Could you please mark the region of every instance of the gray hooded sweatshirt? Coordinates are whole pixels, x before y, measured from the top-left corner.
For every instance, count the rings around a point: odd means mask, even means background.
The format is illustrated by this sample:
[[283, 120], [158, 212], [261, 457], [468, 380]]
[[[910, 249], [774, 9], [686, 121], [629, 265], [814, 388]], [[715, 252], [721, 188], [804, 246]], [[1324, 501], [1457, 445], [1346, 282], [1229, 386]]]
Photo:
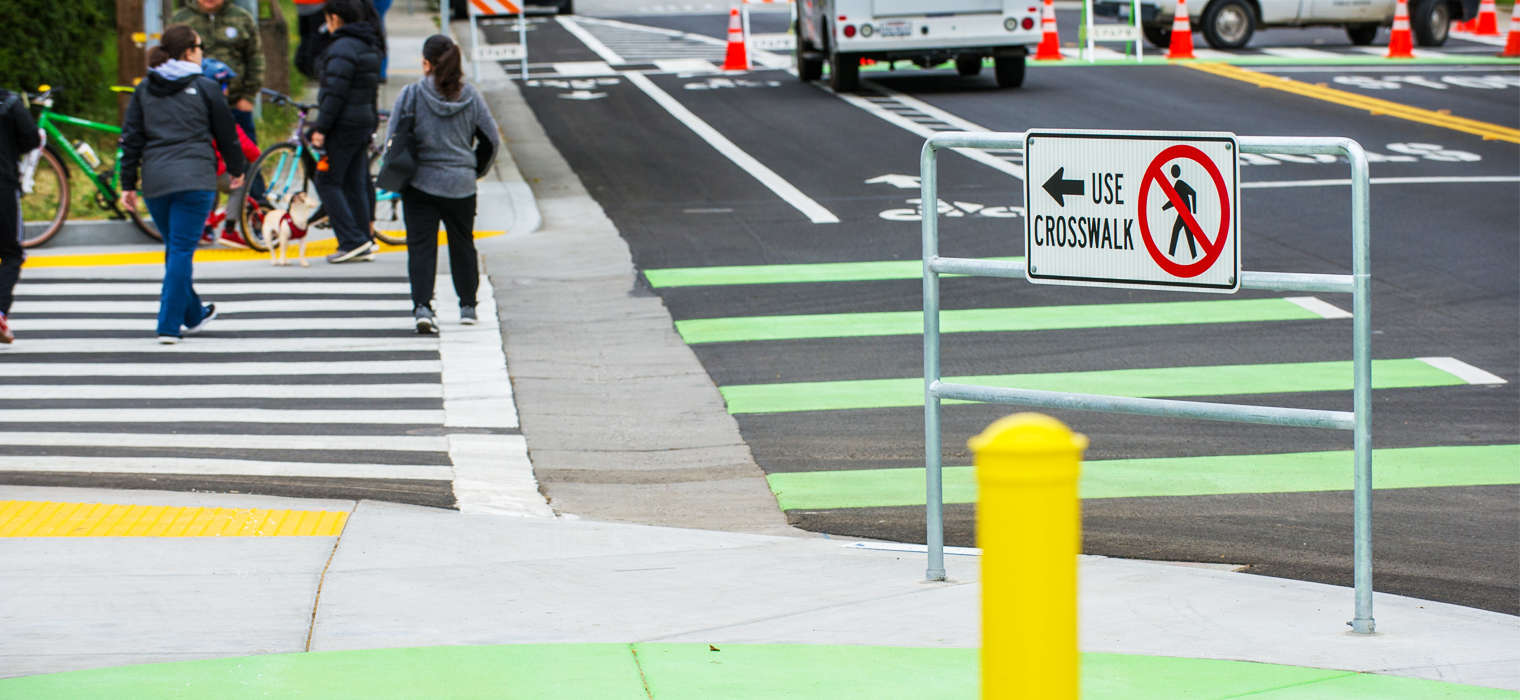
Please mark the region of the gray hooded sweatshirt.
[[[466, 198], [476, 194], [476, 178], [489, 169], [501, 144], [498, 126], [482, 98], [472, 85], [465, 83], [455, 101], [446, 100], [439, 92], [432, 78], [426, 78], [402, 89], [392, 111], [388, 140], [403, 114], [415, 114], [414, 137], [417, 170], [410, 185], [433, 196], [452, 199]], [[477, 157], [476, 137], [490, 140], [489, 155], [482, 164]]]

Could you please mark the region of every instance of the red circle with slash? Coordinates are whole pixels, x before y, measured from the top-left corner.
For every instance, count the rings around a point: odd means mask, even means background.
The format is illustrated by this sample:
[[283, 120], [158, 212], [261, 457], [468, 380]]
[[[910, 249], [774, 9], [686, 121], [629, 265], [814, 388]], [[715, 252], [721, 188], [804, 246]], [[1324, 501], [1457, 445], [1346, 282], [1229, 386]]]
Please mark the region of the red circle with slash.
[[[1211, 268], [1225, 248], [1231, 221], [1229, 196], [1221, 172], [1209, 157], [1196, 147], [1180, 143], [1163, 150], [1146, 169], [1139, 191], [1140, 210], [1138, 218], [1142, 241], [1154, 261], [1167, 273], [1180, 278], [1196, 277]], [[1162, 173], [1161, 167], [1174, 159], [1185, 159], [1198, 163], [1210, 176], [1218, 193], [1221, 211], [1219, 230], [1211, 241], [1168, 179]], [[1159, 187], [1204, 251], [1204, 255], [1200, 260], [1187, 264], [1177, 263], [1163, 253], [1152, 238], [1148, 220], [1147, 199], [1152, 182]]]

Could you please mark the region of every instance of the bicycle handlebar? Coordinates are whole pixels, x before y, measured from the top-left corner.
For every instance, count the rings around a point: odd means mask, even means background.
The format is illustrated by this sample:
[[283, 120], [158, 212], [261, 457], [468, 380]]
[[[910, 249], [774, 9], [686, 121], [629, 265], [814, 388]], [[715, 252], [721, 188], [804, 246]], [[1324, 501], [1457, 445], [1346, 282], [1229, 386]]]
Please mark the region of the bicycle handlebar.
[[275, 104], [292, 106], [303, 111], [316, 109], [318, 105], [299, 102], [279, 92], [266, 88], [261, 88], [261, 93], [269, 98], [270, 102]]

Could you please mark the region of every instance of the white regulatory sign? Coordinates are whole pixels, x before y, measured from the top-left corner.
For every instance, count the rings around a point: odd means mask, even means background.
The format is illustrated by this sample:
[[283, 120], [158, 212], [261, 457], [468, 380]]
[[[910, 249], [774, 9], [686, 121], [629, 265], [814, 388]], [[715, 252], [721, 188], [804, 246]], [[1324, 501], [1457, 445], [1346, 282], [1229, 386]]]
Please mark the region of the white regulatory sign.
[[474, 60], [479, 61], [503, 61], [522, 60], [525, 54], [524, 47], [520, 44], [498, 44], [494, 45], [482, 45], [474, 48]]
[[1121, 132], [1030, 130], [1025, 140], [1025, 246], [1029, 280], [1034, 283], [1232, 293], [1239, 289], [1240, 269], [1239, 247], [1238, 150], [1234, 134], [1221, 132]]

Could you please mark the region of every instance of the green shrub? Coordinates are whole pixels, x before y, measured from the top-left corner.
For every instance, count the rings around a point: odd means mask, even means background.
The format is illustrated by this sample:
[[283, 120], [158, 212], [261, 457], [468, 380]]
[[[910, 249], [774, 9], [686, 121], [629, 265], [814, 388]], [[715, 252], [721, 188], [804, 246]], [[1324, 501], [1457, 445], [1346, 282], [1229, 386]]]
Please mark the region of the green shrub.
[[0, 0], [11, 20], [0, 23], [0, 85], [11, 90], [35, 91], [42, 84], [66, 88], [57, 95], [56, 109], [61, 112], [112, 123], [117, 122], [116, 101], [109, 88], [114, 78], [115, 0]]

